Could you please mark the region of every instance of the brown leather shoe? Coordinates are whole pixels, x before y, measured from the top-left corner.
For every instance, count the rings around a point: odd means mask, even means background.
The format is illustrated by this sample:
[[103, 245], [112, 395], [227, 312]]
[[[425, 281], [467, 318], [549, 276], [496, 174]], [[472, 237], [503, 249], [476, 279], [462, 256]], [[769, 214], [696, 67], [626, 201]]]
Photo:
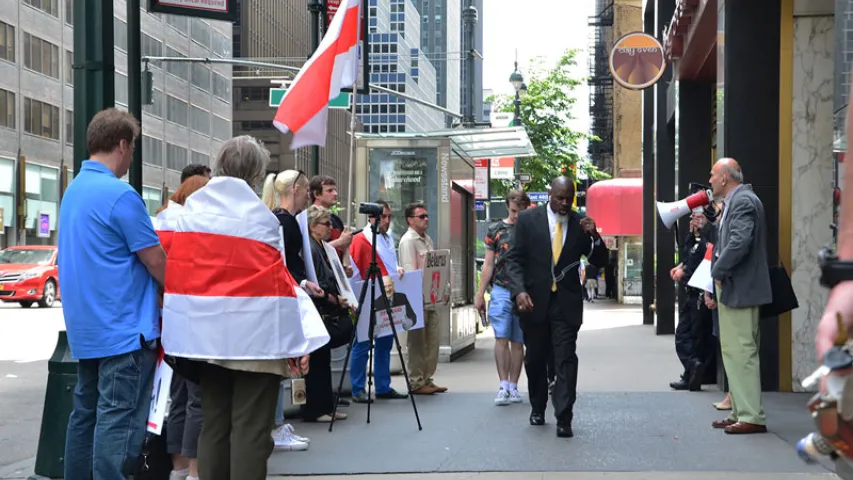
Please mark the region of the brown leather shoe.
[[437, 393], [436, 392], [435, 388], [429, 385], [425, 385], [415, 390], [411, 393], [419, 395], [431, 395], [435, 393]]
[[740, 421], [726, 427], [725, 428], [725, 433], [730, 434], [742, 434], [765, 433], [768, 431], [765, 425], [761, 425], [744, 422], [740, 422]]
[[722, 429], [726, 428], [737, 423], [735, 420], [727, 419], [723, 419], [725, 420], [713, 421], [712, 424], [711, 424], [713, 428]]
[[446, 387], [440, 386], [433, 384], [430, 385], [430, 386], [435, 389], [436, 393], [443, 393], [447, 392], [448, 388]]

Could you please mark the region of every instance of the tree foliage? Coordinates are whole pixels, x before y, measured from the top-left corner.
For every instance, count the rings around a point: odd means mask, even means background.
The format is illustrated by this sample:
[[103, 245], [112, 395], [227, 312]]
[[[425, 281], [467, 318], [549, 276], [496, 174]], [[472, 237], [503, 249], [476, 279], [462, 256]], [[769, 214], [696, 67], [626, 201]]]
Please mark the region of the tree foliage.
[[[544, 67], [541, 57], [533, 60], [531, 72], [526, 72], [527, 95], [521, 98], [520, 104], [521, 122], [525, 127], [537, 156], [521, 158], [521, 172], [531, 173], [531, 182], [524, 187], [528, 191], [544, 191], [553, 178], [564, 174], [576, 181], [580, 172], [581, 176], [594, 179], [609, 178], [607, 174], [601, 172], [578, 151], [579, 142], [584, 139], [592, 141], [599, 140], [583, 132], [575, 132], [567, 125], [574, 117], [573, 112], [578, 106], [574, 91], [583, 81], [572, 76], [572, 70], [577, 66], [575, 50], [567, 50], [552, 68]], [[492, 97], [493, 109], [504, 112], [515, 112], [515, 94]], [[496, 180], [491, 183], [492, 196], [503, 196], [512, 186], [512, 182]]]

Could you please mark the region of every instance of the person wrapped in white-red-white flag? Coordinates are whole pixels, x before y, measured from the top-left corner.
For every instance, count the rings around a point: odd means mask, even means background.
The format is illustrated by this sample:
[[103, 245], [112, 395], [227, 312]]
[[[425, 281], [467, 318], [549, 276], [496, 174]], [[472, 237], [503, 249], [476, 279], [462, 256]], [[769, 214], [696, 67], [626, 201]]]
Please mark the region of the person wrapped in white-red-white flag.
[[167, 259], [163, 317], [163, 345], [167, 354], [190, 359], [235, 360], [269, 360], [301, 357], [326, 344], [330, 339], [318, 311], [308, 295], [295, 282], [286, 268], [281, 248], [280, 223], [245, 181], [229, 177], [214, 177], [207, 186], [190, 197], [176, 220], [175, 231]]
[[327, 132], [328, 103], [339, 96], [342, 88], [354, 86], [357, 78], [358, 67], [361, 9], [361, 0], [342, 0], [319, 47], [293, 80], [279, 106], [273, 124], [283, 133], [293, 132], [293, 137], [290, 148], [294, 150], [306, 146], [324, 146]]

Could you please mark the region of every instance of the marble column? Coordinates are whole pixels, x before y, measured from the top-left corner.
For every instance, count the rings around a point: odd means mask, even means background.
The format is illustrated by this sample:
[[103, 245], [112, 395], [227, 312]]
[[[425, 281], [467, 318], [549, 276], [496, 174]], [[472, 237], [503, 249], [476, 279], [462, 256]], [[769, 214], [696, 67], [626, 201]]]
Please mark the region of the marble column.
[[814, 350], [816, 327], [825, 305], [827, 290], [818, 284], [819, 270], [816, 260], [818, 251], [833, 240], [830, 225], [832, 217], [833, 157], [834, 47], [834, 16], [803, 16], [794, 18], [792, 126], [792, 206], [791, 265], [786, 265], [791, 274], [793, 285], [800, 307], [792, 312], [792, 365], [793, 389], [802, 392], [801, 381], [817, 367]]

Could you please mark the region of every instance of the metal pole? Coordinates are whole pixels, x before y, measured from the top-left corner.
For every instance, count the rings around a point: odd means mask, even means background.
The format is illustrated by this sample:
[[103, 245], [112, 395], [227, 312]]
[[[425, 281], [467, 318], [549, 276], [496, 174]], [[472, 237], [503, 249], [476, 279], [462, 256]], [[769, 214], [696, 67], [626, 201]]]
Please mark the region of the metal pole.
[[82, 162], [90, 156], [86, 148], [86, 130], [91, 119], [101, 110], [114, 106], [114, 34], [113, 19], [114, 9], [112, 0], [79, 0], [75, 2], [74, 17], [74, 65], [74, 126], [74, 173], [75, 177], [79, 174]]
[[[128, 112], [135, 117], [142, 127], [141, 49], [140, 0], [127, 0], [127, 24], [128, 46], [127, 59], [128, 77]], [[137, 137], [133, 155], [133, 160], [130, 167], [129, 174], [130, 185], [141, 195], [143, 183], [142, 136]]]
[[[521, 126], [521, 113], [520, 109], [521, 103], [519, 90], [516, 90], [515, 99], [515, 117], [513, 122], [513, 126]], [[514, 160], [514, 164], [515, 182], [516, 188], [521, 188], [521, 183], [519, 178], [520, 168], [520, 158], [515, 156]]]
[[478, 12], [476, 8], [473, 4], [473, 0], [468, 0], [468, 5], [463, 12], [463, 19], [465, 30], [467, 47], [466, 65], [465, 63], [467, 85], [466, 86], [468, 102], [463, 121], [464, 128], [470, 128], [474, 127], [476, 120], [474, 102], [475, 76], [475, 26], [478, 21]]
[[[323, 7], [319, 0], [310, 0], [309, 6], [309, 10], [311, 14], [311, 56], [320, 45], [320, 14], [323, 9]], [[314, 175], [320, 175], [320, 163], [319, 146], [312, 146], [311, 149], [312, 162]]]

